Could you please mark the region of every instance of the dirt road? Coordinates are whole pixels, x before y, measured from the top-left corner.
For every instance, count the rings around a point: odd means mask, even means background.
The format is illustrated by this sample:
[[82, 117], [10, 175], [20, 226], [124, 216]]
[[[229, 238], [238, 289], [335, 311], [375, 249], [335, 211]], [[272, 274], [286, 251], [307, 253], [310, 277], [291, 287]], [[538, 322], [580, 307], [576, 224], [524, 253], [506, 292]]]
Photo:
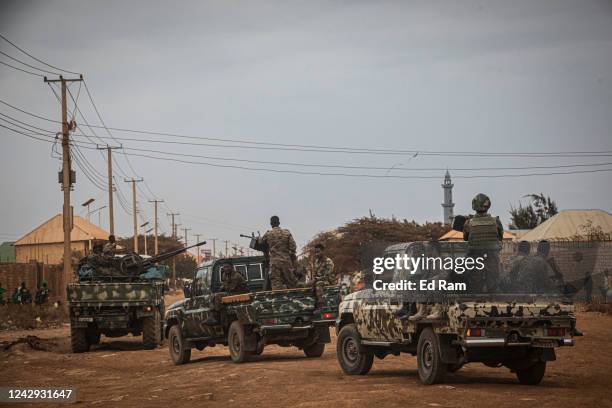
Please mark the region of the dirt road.
[[267, 347], [262, 356], [240, 366], [231, 362], [226, 348], [219, 347], [193, 351], [191, 363], [183, 366], [173, 366], [166, 347], [148, 351], [141, 348], [139, 338], [106, 339], [87, 354], [69, 354], [69, 328], [0, 333], [0, 342], [33, 334], [45, 340], [38, 346], [49, 351], [32, 350], [28, 344], [15, 345], [7, 352], [0, 352], [0, 385], [25, 387], [68, 386], [77, 387], [77, 405], [109, 407], [192, 407], [196, 406], [335, 407], [400, 407], [419, 406], [504, 407], [555, 407], [612, 406], [612, 317], [595, 313], [582, 313], [578, 315], [579, 326], [587, 336], [578, 339], [576, 347], [558, 350], [556, 362], [549, 363], [544, 381], [538, 386], [521, 386], [508, 370], [489, 368], [479, 364], [469, 365], [450, 377], [445, 385], [423, 386], [418, 381], [415, 358], [408, 355], [376, 360], [371, 373], [364, 377], [345, 376], [336, 362], [335, 343], [328, 345], [322, 359], [308, 359], [295, 348]]

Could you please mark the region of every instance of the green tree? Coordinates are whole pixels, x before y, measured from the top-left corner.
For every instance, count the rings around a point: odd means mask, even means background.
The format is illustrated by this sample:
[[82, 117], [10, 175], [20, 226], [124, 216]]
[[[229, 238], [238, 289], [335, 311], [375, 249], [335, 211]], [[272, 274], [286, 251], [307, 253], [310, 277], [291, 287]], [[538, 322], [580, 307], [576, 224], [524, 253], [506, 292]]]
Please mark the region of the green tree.
[[518, 208], [511, 206], [510, 212], [511, 220], [509, 227], [511, 229], [533, 229], [558, 213], [558, 208], [556, 202], [549, 197], [545, 197], [542, 192], [539, 194], [529, 194], [524, 196], [524, 198], [530, 198], [531, 201], [528, 205], [524, 206], [519, 202]]

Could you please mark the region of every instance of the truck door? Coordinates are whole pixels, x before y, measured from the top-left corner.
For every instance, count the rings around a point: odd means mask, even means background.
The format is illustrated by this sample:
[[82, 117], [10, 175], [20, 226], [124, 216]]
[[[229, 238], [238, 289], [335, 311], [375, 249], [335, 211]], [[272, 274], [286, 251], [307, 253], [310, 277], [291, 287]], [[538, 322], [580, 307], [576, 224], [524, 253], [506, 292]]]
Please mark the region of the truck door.
[[[211, 289], [212, 266], [206, 266], [199, 269], [194, 280], [193, 289], [194, 292], [191, 297], [186, 312], [186, 323], [188, 330], [188, 337], [193, 338], [211, 338], [215, 337], [216, 330], [214, 326], [204, 325], [204, 323], [214, 311], [213, 308], [213, 295]], [[218, 320], [220, 316], [215, 316]]]

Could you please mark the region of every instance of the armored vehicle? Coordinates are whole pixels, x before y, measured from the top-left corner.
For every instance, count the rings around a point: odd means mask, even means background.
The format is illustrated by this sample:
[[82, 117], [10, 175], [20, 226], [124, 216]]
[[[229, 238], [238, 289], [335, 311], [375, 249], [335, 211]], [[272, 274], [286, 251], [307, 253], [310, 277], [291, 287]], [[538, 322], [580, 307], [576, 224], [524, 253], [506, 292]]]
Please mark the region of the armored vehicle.
[[[492, 367], [504, 366], [515, 372], [520, 383], [536, 385], [543, 379], [547, 361], [555, 361], [555, 348], [574, 345], [573, 335], [575, 327], [574, 306], [563, 297], [552, 293], [536, 293], [531, 289], [517, 293], [506, 291], [485, 294], [479, 293], [449, 292], [438, 293], [438, 297], [426, 292], [405, 294], [394, 290], [374, 290], [375, 283], [371, 275], [364, 290], [346, 295], [340, 305], [336, 323], [337, 335], [337, 357], [343, 372], [352, 375], [365, 375], [371, 368], [375, 357], [381, 359], [390, 354], [409, 353], [417, 357], [419, 378], [425, 384], [443, 383], [446, 373], [458, 371], [465, 363], [480, 362]], [[420, 281], [432, 277], [429, 270], [396, 270], [375, 277], [386, 283], [398, 284], [407, 280]], [[407, 243], [387, 247], [383, 257], [422, 257], [426, 243]], [[467, 248], [465, 243], [440, 243], [437, 250], [440, 256], [457, 258], [465, 255]], [[418, 304], [442, 309], [437, 315], [411, 319]]]
[[[334, 325], [340, 299], [340, 288], [336, 286], [325, 287], [320, 308], [316, 308], [315, 290], [310, 286], [292, 289], [267, 291], [263, 290], [266, 274], [264, 268], [265, 260], [263, 256], [220, 259], [205, 263], [198, 269], [186, 298], [170, 306], [165, 314], [164, 335], [168, 340], [170, 356], [175, 364], [183, 364], [189, 361], [192, 348], [202, 350], [206, 347], [220, 345], [228, 346], [231, 359], [237, 363], [245, 362], [250, 356], [262, 353], [266, 345], [273, 344], [288, 347], [292, 346], [301, 349], [307, 357], [320, 357], [324, 351], [325, 344], [330, 342], [329, 327]], [[248, 293], [236, 294], [221, 292], [221, 266], [229, 262], [245, 279], [248, 286]]]
[[164, 290], [167, 267], [155, 263], [171, 258], [192, 247], [188, 247], [164, 253], [154, 257], [144, 257], [134, 254], [106, 256], [98, 252], [81, 259], [77, 272], [77, 281], [68, 285], [67, 292], [71, 329], [71, 349], [76, 353], [89, 351], [91, 345], [98, 344], [102, 334], [108, 337], [120, 337], [130, 333], [135, 336], [142, 335], [144, 348], [154, 348], [161, 343], [162, 318], [164, 311]]

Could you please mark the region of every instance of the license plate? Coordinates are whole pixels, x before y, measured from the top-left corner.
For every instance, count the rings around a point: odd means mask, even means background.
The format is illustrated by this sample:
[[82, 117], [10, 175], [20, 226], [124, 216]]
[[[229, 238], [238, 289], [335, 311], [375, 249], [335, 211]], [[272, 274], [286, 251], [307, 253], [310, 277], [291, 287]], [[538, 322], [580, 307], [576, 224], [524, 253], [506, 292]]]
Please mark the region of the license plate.
[[546, 348], [554, 348], [556, 344], [557, 343], [553, 341], [541, 340], [537, 340], [539, 341], [534, 341], [532, 345], [533, 347]]
[[77, 321], [86, 322], [92, 322], [94, 321], [93, 317], [81, 317], [77, 319], [79, 320]]

